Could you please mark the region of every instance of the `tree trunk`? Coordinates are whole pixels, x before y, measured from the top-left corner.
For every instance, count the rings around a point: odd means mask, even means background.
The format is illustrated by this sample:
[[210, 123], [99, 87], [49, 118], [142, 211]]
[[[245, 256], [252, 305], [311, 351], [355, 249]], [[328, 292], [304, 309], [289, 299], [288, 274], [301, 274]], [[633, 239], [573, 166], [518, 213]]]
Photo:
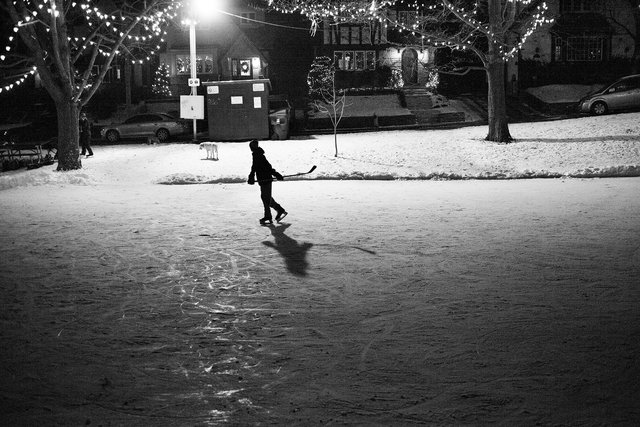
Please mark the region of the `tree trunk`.
[[489, 128], [486, 140], [505, 143], [511, 142], [512, 138], [509, 131], [506, 107], [506, 97], [504, 75], [504, 62], [501, 60], [494, 60], [488, 64], [487, 70], [488, 86], [488, 122]]
[[[502, 53], [499, 48], [500, 40], [490, 38], [488, 41], [488, 47], [486, 59], [484, 63], [486, 68], [488, 83], [488, 124], [489, 128], [486, 140], [490, 141], [506, 143], [510, 142], [512, 139], [509, 132], [506, 105], [505, 76], [505, 60]], [[502, 26], [502, 2], [499, 0], [488, 0], [488, 18], [490, 31], [494, 34], [500, 34]]]
[[58, 122], [58, 147], [57, 149], [58, 161], [57, 171], [65, 171], [81, 169], [82, 165], [79, 155], [79, 125], [79, 110], [77, 104], [70, 100], [64, 100], [60, 102], [56, 102], [56, 106]]

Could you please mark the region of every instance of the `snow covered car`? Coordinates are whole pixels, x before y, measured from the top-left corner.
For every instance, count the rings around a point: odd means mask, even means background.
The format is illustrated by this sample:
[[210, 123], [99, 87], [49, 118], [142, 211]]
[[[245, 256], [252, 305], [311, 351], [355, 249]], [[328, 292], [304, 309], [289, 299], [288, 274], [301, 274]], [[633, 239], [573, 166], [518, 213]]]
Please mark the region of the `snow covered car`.
[[581, 99], [579, 103], [579, 109], [581, 113], [586, 113], [594, 115], [601, 115], [613, 111], [629, 110], [640, 108], [640, 74], [636, 74], [620, 78], [615, 82], [588, 95]]
[[155, 136], [162, 142], [168, 141], [171, 137], [188, 133], [189, 129], [188, 122], [164, 113], [144, 113], [130, 117], [120, 124], [115, 124], [107, 125], [100, 130], [101, 137], [111, 143], [115, 143], [122, 139], [133, 138], [145, 138]]

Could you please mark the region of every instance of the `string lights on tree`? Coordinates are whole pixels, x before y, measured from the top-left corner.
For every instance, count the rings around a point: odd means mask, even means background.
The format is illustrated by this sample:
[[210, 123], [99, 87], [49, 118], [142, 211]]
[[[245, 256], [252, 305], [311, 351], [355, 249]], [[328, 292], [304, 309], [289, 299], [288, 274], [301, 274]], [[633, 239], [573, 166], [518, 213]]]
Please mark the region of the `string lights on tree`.
[[77, 120], [79, 112], [89, 101], [99, 88], [117, 57], [134, 64], [141, 64], [154, 58], [164, 41], [167, 25], [176, 18], [182, 5], [178, 0], [112, 0], [108, 2], [98, 2], [86, 0], [1, 0], [3, 4], [3, 10], [12, 22], [12, 30], [0, 59], [0, 68], [3, 72], [0, 88], [4, 91], [8, 91], [20, 84], [30, 75], [37, 74], [44, 88], [49, 94], [55, 104], [58, 118], [58, 170], [70, 170], [82, 168], [78, 156], [78, 139]]
[[482, 64], [488, 76], [489, 128], [487, 140], [502, 142], [511, 142], [507, 121], [504, 76], [505, 63], [517, 54], [534, 31], [544, 25], [554, 21], [548, 17], [548, 6], [544, 0], [371, 0], [349, 1], [327, 0], [269, 0], [269, 5], [276, 10], [287, 13], [301, 13], [311, 19], [311, 32], [315, 32], [320, 25], [329, 26], [344, 24], [378, 24], [389, 31], [396, 31], [402, 41], [398, 43], [398, 47], [417, 45], [471, 52]]

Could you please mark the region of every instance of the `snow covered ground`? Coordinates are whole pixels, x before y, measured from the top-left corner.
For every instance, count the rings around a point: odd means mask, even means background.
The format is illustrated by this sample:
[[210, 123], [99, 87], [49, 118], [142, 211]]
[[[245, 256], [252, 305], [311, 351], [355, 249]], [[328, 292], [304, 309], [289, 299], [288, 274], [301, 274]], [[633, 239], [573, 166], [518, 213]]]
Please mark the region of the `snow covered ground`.
[[[265, 141], [261, 144], [274, 167], [285, 174], [307, 171], [313, 165], [317, 165], [317, 172], [304, 178], [313, 179], [443, 179], [640, 176], [640, 113], [623, 114], [544, 122], [513, 124], [509, 127], [516, 143], [504, 145], [484, 141], [487, 131], [487, 126], [467, 127], [452, 130], [400, 131], [342, 134], [338, 136], [338, 158], [334, 157], [335, 149], [332, 135], [311, 136], [287, 141]], [[247, 143], [219, 143], [219, 161], [205, 160], [205, 151], [191, 144], [95, 146], [95, 157], [83, 161], [83, 170], [63, 174], [54, 172], [55, 166], [28, 171], [23, 170], [0, 174], [0, 189], [26, 185], [74, 183], [86, 185], [104, 183], [163, 183], [168, 184], [241, 182], [247, 179], [251, 158]]]
[[[261, 143], [273, 165], [283, 173], [302, 172], [317, 164], [317, 171], [302, 180], [275, 184], [275, 197], [291, 212], [284, 223], [260, 228], [261, 206], [256, 186], [245, 185], [251, 158], [247, 143], [220, 143], [220, 161], [203, 160], [206, 154], [193, 144], [97, 146], [82, 170], [60, 174], [54, 166], [0, 173], [0, 307], [1, 425], [138, 425], [143, 426], [256, 425], [638, 425], [640, 305], [640, 113], [510, 126], [516, 143], [505, 145], [482, 141], [487, 127], [339, 135], [339, 157], [333, 157], [333, 136]], [[582, 177], [624, 176], [616, 179], [586, 179]], [[159, 185], [210, 182], [216, 185]], [[554, 176], [560, 179], [504, 179]]]

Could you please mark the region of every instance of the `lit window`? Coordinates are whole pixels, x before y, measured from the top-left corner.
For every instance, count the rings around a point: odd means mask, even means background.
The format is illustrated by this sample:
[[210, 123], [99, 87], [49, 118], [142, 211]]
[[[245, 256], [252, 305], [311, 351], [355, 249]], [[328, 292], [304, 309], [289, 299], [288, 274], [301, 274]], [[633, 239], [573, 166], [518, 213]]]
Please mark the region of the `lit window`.
[[[213, 73], [213, 57], [206, 55], [196, 55], [196, 74], [209, 74]], [[176, 74], [190, 74], [191, 70], [190, 65], [190, 55], [176, 55]]]
[[232, 77], [235, 79], [245, 79], [252, 78], [254, 70], [253, 64], [259, 64], [259, 58], [254, 58], [238, 59], [234, 58], [231, 63], [232, 67]]
[[334, 63], [337, 69], [348, 71], [353, 71], [374, 70], [376, 65], [375, 56], [375, 51], [334, 51]]

